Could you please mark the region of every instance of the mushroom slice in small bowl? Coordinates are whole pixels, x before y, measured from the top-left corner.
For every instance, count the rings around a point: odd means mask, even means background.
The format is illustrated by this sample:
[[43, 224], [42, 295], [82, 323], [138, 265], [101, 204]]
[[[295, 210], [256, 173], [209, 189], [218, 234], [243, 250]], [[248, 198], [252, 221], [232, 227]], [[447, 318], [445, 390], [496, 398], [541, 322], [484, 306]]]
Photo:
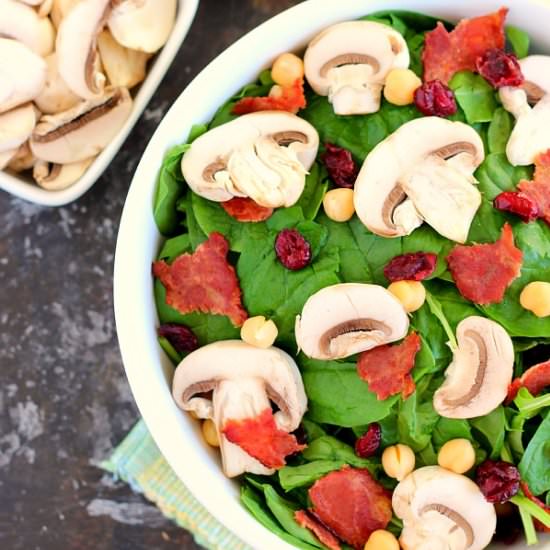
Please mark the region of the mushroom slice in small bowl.
[[36, 163], [36, 159], [32, 153], [29, 146], [29, 142], [25, 141], [16, 151], [15, 155], [12, 157], [7, 166], [7, 169], [12, 172], [17, 173], [33, 168], [34, 164]]
[[36, 113], [32, 103], [28, 103], [0, 115], [0, 152], [3, 152], [14, 149], [18, 149], [28, 139], [36, 125]]
[[386, 25], [370, 21], [350, 21], [336, 24], [324, 30], [310, 42], [304, 56], [305, 75], [310, 85], [319, 95], [328, 96], [335, 113], [340, 115], [373, 113], [379, 111], [382, 89], [388, 72], [394, 68], [407, 68], [409, 64], [409, 53], [407, 45], [401, 34]]
[[38, 159], [58, 164], [74, 163], [96, 156], [111, 140], [121, 128], [131, 112], [132, 106], [132, 100], [128, 91], [124, 88], [118, 88], [108, 91], [99, 98], [79, 103], [74, 107], [59, 114], [43, 116], [34, 130], [30, 142], [31, 149]]
[[514, 350], [511, 338], [503, 327], [494, 321], [478, 316], [470, 316], [461, 321], [457, 327], [458, 349], [454, 350], [453, 358], [445, 374], [445, 382], [434, 394], [433, 402], [435, 410], [443, 417], [466, 419], [486, 415], [498, 407], [505, 399], [513, 374]]
[[0, 153], [0, 170], [4, 170], [5, 168], [9, 166], [9, 164], [13, 159], [17, 153], [18, 149], [16, 148], [14, 149], [8, 150], [1, 152]]
[[220, 202], [229, 200], [235, 196], [248, 196], [260, 205], [273, 208], [283, 206], [287, 207], [296, 203], [304, 189], [306, 173], [313, 163], [317, 154], [319, 139], [317, 132], [311, 124], [293, 114], [281, 111], [265, 111], [244, 115], [211, 130], [196, 139], [182, 158], [181, 169], [186, 182], [194, 192], [210, 200]]
[[38, 161], [34, 164], [33, 173], [33, 177], [38, 185], [43, 188], [49, 190], [59, 190], [67, 188], [78, 180], [85, 172], [93, 161], [94, 157], [77, 162], [68, 164], [54, 164], [43, 161]]
[[246, 472], [267, 475], [274, 473], [274, 469], [265, 466], [223, 435], [223, 429], [227, 421], [254, 418], [271, 407], [272, 401], [279, 410], [273, 414], [278, 428], [288, 433], [297, 429], [307, 408], [307, 399], [298, 367], [289, 355], [275, 347], [264, 349], [252, 346], [240, 340], [226, 340], [206, 345], [191, 353], [181, 361], [176, 370], [172, 386], [173, 397], [180, 408], [187, 411], [192, 411], [200, 418], [211, 418], [215, 423], [219, 437], [224, 472], [230, 478]]
[[344, 283], [326, 287], [309, 297], [295, 323], [295, 335], [298, 346], [308, 357], [325, 360], [344, 358], [375, 347], [401, 339], [407, 334], [409, 320], [406, 312], [397, 298], [382, 286], [356, 283]]
[[437, 117], [423, 117], [406, 123], [380, 143], [366, 157], [355, 183], [354, 200], [357, 215], [366, 227], [375, 234], [387, 237], [399, 237], [409, 234], [425, 221], [443, 236], [458, 242], [465, 242], [474, 216], [481, 203], [481, 195], [477, 189], [473, 173], [485, 158], [482, 140], [475, 130], [466, 124], [447, 120]]
[[444, 548], [450, 550], [482, 550], [488, 546], [496, 529], [496, 514], [494, 506], [487, 501], [475, 483], [467, 477], [436, 466], [427, 466], [414, 471], [402, 480], [393, 491], [392, 506], [395, 513], [403, 522], [403, 528], [400, 539], [402, 548], [411, 550], [419, 548]]

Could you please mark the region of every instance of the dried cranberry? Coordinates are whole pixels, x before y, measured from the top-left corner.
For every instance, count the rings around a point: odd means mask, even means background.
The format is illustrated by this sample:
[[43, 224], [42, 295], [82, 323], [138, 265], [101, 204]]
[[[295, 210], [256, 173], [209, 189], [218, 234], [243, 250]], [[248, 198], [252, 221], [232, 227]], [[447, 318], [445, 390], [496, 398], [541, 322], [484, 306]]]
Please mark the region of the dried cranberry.
[[450, 88], [438, 80], [432, 80], [417, 88], [414, 94], [414, 103], [419, 111], [428, 116], [436, 116], [445, 117], [455, 114], [457, 110], [457, 106], [453, 92]]
[[320, 157], [326, 167], [330, 177], [336, 186], [347, 188], [353, 188], [358, 174], [358, 167], [353, 159], [350, 151], [332, 144], [326, 142], [325, 147], [325, 151]]
[[293, 271], [302, 269], [308, 265], [311, 261], [312, 255], [310, 243], [306, 240], [300, 232], [294, 229], [283, 229], [277, 236], [275, 242], [275, 252], [280, 262], [288, 269]]
[[384, 274], [387, 279], [392, 282], [403, 280], [409, 280], [420, 281], [431, 275], [435, 269], [437, 261], [437, 255], [432, 253], [417, 252], [415, 253], [409, 253], [394, 257], [384, 268]]
[[355, 447], [355, 451], [356, 455], [362, 458], [367, 458], [371, 456], [376, 452], [380, 445], [381, 437], [381, 429], [379, 423], [373, 423], [369, 425], [368, 429], [361, 437], [356, 440]]
[[539, 217], [539, 209], [536, 203], [533, 201], [526, 195], [520, 192], [503, 192], [496, 197], [493, 202], [494, 207], [499, 210], [509, 212], [518, 216], [525, 222], [533, 221]]
[[175, 323], [164, 323], [157, 330], [158, 337], [163, 337], [167, 339], [177, 352], [182, 353], [187, 353], [193, 351], [199, 347], [198, 341], [196, 336], [190, 328], [184, 325]]
[[476, 469], [476, 482], [488, 502], [493, 503], [504, 503], [517, 494], [520, 486], [520, 475], [518, 470], [513, 464], [503, 461], [486, 460]]
[[487, 49], [487, 51], [476, 59], [476, 66], [477, 72], [495, 88], [499, 88], [505, 86], [520, 86], [524, 81], [524, 77], [522, 73], [520, 65], [515, 55], [506, 53], [502, 50], [497, 48]]

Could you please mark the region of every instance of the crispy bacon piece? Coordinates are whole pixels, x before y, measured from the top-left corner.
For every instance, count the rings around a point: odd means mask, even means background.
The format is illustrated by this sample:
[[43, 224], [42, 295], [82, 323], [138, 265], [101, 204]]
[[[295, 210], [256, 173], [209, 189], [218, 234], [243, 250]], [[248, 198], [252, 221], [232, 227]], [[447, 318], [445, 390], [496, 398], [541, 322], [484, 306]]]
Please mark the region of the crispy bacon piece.
[[219, 203], [228, 215], [241, 222], [259, 222], [267, 220], [273, 213], [273, 208], [268, 208], [260, 205], [248, 197], [235, 197], [227, 201]]
[[295, 114], [299, 109], [305, 108], [306, 102], [304, 91], [303, 79], [297, 79], [292, 86], [284, 87], [280, 96], [255, 97], [244, 97], [235, 104], [232, 110], [233, 114], [240, 115], [259, 111], [272, 110], [287, 111]]
[[550, 225], [550, 149], [544, 153], [540, 154], [535, 160], [535, 170], [533, 180], [531, 181], [524, 180], [519, 183], [518, 187], [520, 191], [534, 202], [538, 206], [539, 212], [539, 217], [543, 219]]
[[400, 343], [395, 345], [383, 345], [364, 352], [359, 357], [357, 367], [359, 376], [369, 384], [369, 389], [377, 395], [378, 400], [382, 400], [400, 392], [404, 400], [414, 392], [416, 387], [410, 373], [415, 363], [415, 357], [421, 346], [421, 341], [419, 335], [413, 332]]
[[462, 296], [467, 299], [482, 305], [501, 302], [508, 287], [520, 274], [523, 255], [520, 249], [515, 246], [511, 227], [507, 222], [503, 228], [500, 239], [494, 243], [469, 246], [461, 245], [456, 245], [446, 259], [453, 278]]
[[246, 310], [242, 306], [239, 282], [234, 267], [228, 263], [226, 257], [229, 250], [228, 241], [220, 234], [215, 232], [210, 235], [209, 239], [197, 247], [196, 251], [192, 254], [182, 254], [169, 264], [162, 260], [153, 263], [153, 275], [160, 279], [166, 290], [166, 303], [181, 313], [199, 312], [223, 315], [227, 315], [235, 326], [241, 326], [248, 317]]
[[498, 12], [475, 18], [461, 20], [452, 32], [448, 32], [440, 21], [436, 28], [425, 35], [425, 44], [422, 56], [424, 67], [424, 81], [440, 80], [446, 85], [455, 73], [462, 70], [476, 70], [476, 59], [483, 55], [489, 49], [495, 48], [503, 49], [505, 44], [504, 24], [508, 9], [502, 7]]
[[239, 446], [251, 456], [255, 458], [265, 466], [269, 468], [282, 468], [285, 464], [285, 457], [296, 452], [302, 451], [307, 445], [299, 445], [295, 436], [282, 430], [277, 427], [271, 408], [267, 408], [256, 417], [237, 420], [231, 419], [227, 421], [221, 431], [229, 441]]
[[514, 400], [521, 387], [525, 387], [533, 396], [536, 396], [542, 392], [546, 387], [550, 386], [550, 359], [548, 361], [532, 366], [523, 373], [522, 376], [513, 380], [508, 389], [508, 394], [506, 402], [509, 403]]
[[[523, 481], [520, 481], [520, 486], [525, 496], [545, 511], [550, 514], [550, 506], [548, 506], [533, 494], [530, 489], [527, 483]], [[538, 520], [534, 519], [535, 526], [539, 531], [544, 532], [550, 533], [550, 527], [547, 527]]]
[[309, 496], [313, 506], [313, 512], [322, 523], [343, 541], [358, 549], [362, 549], [373, 531], [385, 528], [392, 518], [391, 494], [372, 477], [367, 469], [361, 469], [345, 466], [340, 470], [331, 472], [320, 479], [309, 489]]
[[314, 518], [311, 514], [304, 510], [299, 510], [294, 513], [294, 520], [302, 527], [307, 528], [312, 531], [319, 541], [331, 550], [341, 550], [340, 542], [329, 529], [328, 529], [319, 521]]

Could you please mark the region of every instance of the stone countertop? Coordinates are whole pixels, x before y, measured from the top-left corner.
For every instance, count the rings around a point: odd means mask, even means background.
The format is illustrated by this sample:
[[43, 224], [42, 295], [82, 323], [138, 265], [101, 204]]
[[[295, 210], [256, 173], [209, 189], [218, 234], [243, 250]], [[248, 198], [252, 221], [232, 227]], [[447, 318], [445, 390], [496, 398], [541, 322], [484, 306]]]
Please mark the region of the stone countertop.
[[155, 96], [110, 167], [90, 191], [73, 204], [59, 208], [46, 208], [27, 203], [0, 191], [0, 368], [0, 548], [15, 550], [197, 549], [191, 535], [164, 518], [157, 509], [122, 483], [116, 483], [95, 466], [110, 453], [139, 417], [126, 380], [117, 344], [112, 301], [112, 272], [118, 224], [131, 178], [147, 142], [166, 111], [187, 83], [214, 57], [252, 27], [299, 1], [295, 0], [202, 0], [191, 32]]

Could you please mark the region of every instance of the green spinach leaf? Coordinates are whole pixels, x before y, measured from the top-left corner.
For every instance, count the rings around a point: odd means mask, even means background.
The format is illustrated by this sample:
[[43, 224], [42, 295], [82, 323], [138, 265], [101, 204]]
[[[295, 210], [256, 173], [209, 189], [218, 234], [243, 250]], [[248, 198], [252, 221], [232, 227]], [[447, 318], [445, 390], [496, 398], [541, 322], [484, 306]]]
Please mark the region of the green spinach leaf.
[[455, 74], [449, 83], [449, 87], [453, 90], [457, 101], [464, 112], [466, 119], [469, 124], [473, 124], [481, 122], [490, 122], [492, 118], [497, 105], [493, 88], [484, 78], [469, 71], [462, 71]]
[[513, 118], [511, 114], [503, 108], [499, 107], [494, 111], [492, 120], [489, 125], [487, 133], [488, 137], [488, 141], [489, 153], [500, 154], [505, 154], [507, 144], [513, 128]]
[[505, 439], [506, 433], [506, 418], [503, 406], [499, 406], [490, 413], [484, 416], [471, 419], [470, 424], [472, 428], [472, 432], [476, 435], [476, 440], [480, 442], [487, 451], [491, 459], [496, 460], [500, 456]]
[[340, 469], [346, 462], [343, 460], [315, 460], [299, 466], [286, 466], [278, 471], [279, 481], [281, 486], [285, 491], [289, 491], [298, 487], [309, 486], [329, 472]]
[[522, 478], [528, 485], [533, 494], [538, 495], [550, 490], [550, 414], [542, 421], [535, 434], [530, 441], [518, 466]]
[[519, 59], [523, 58], [527, 56], [529, 52], [530, 38], [527, 32], [522, 30], [517, 27], [509, 25], [505, 28], [507, 38], [511, 45], [516, 55]]

